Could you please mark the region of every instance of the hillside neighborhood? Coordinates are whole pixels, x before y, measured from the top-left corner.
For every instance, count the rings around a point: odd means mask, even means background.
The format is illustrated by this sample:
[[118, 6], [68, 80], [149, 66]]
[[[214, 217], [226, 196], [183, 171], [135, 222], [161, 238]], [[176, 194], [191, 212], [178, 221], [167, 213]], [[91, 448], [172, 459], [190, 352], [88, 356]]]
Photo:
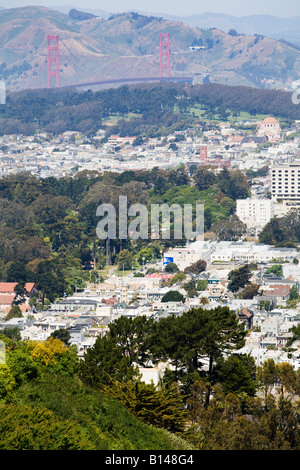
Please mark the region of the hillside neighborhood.
[[[179, 315], [185, 311], [198, 307], [209, 309], [222, 305], [227, 306], [238, 315], [240, 321], [248, 331], [245, 347], [240, 352], [252, 355], [258, 366], [271, 357], [276, 363], [289, 362], [297, 371], [300, 367], [299, 349], [295, 347], [294, 353], [286, 352], [285, 347], [291, 336], [290, 328], [297, 325], [300, 319], [300, 312], [298, 306], [292, 303], [294, 288], [298, 296], [300, 276], [299, 253], [292, 248], [278, 249], [271, 246], [250, 244], [245, 242], [195, 242], [184, 248], [171, 250], [163, 254], [163, 258], [152, 265], [146, 265], [143, 269], [145, 274], [140, 277], [133, 273], [120, 276], [113, 273], [103, 282], [90, 284], [82, 291], [55, 302], [42, 311], [38, 311], [30, 307], [30, 298], [34, 293], [34, 286], [27, 286], [29, 295], [22, 307], [23, 317], [4, 320], [14, 297], [14, 283], [0, 283], [1, 319], [1, 328], [18, 327], [23, 340], [44, 341], [57, 329], [66, 329], [71, 335], [70, 343], [76, 345], [79, 357], [83, 357], [86, 350], [93, 346], [97, 337], [105, 335], [109, 329], [109, 323], [123, 316], [131, 317], [144, 316], [158, 319], [172, 314]], [[228, 275], [232, 270], [244, 265], [245, 261], [252, 266], [250, 282], [259, 287], [256, 295], [249, 299], [239, 297], [239, 292], [232, 293], [228, 288]], [[164, 259], [171, 260], [183, 271], [199, 259], [205, 260], [207, 264], [206, 270], [198, 274], [187, 274], [185, 281], [179, 281], [171, 286], [167, 285], [176, 274], [166, 274], [164, 270], [166, 265]], [[141, 370], [146, 381], [153, 380], [156, 384], [167, 364], [162, 364], [158, 367]], [[196, 284], [204, 280], [202, 290], [191, 296], [182, 285], [189, 280]], [[183, 301], [162, 301], [166, 293], [175, 291], [183, 295]], [[281, 275], [268, 274], [268, 268], [279, 264], [282, 268]], [[150, 268], [155, 268], [156, 273], [146, 274]], [[221, 261], [220, 252], [224, 255]]]
[[[45, 341], [55, 330], [66, 329], [70, 334], [70, 343], [76, 345], [80, 358], [94, 344], [98, 336], [104, 336], [109, 330], [109, 323], [122, 316], [135, 317], [143, 315], [157, 319], [173, 314], [178, 315], [193, 308], [211, 309], [223, 304], [235, 312], [248, 331], [243, 352], [253, 356], [258, 366], [271, 357], [276, 363], [289, 362], [297, 371], [300, 367], [299, 348], [287, 353], [285, 347], [291, 336], [290, 328], [297, 325], [300, 319], [300, 310], [293, 299], [298, 298], [300, 278], [300, 254], [296, 248], [277, 247], [258, 242], [257, 236], [273, 217], [282, 217], [297, 205], [299, 164], [300, 121], [283, 130], [275, 118], [266, 118], [255, 123], [246, 121], [211, 124], [206, 131], [191, 129], [175, 133], [163, 139], [149, 139], [141, 144], [136, 144], [136, 137], [122, 137], [114, 135], [105, 140], [101, 130], [92, 138], [87, 139], [77, 132], [66, 132], [56, 137], [45, 134], [29, 137], [18, 135], [1, 136], [0, 158], [1, 176], [26, 171], [41, 178], [74, 175], [81, 171], [115, 172], [184, 166], [187, 173], [193, 168], [212, 166], [217, 172], [224, 168], [236, 168], [243, 171], [251, 170], [258, 172], [267, 166], [270, 170], [253, 179], [250, 198], [237, 200], [236, 215], [246, 226], [246, 234], [238, 240], [216, 240], [206, 237], [201, 241], [191, 241], [185, 246], [170, 248], [155, 262], [143, 264], [137, 276], [135, 269], [119, 275], [113, 268], [105, 272], [104, 280], [87, 283], [85, 288], [38, 310], [29, 302], [36, 292], [34, 284], [26, 285], [26, 298], [20, 305], [23, 317], [6, 320], [6, 316], [16, 299], [15, 283], [0, 283], [1, 328], [19, 327], [22, 339]], [[228, 288], [230, 273], [246, 265], [251, 268], [248, 284], [256, 286], [256, 291], [247, 298], [241, 288], [233, 292]], [[141, 371], [145, 380], [157, 383], [168, 363]], [[200, 260], [205, 261], [206, 268], [198, 272], [189, 272], [188, 268]], [[162, 301], [169, 291], [182, 293], [181, 300]], [[177, 268], [176, 273], [166, 269], [171, 263]], [[176, 282], [177, 271], [186, 275]], [[186, 287], [190, 282], [194, 286], [191, 293]], [[271, 269], [279, 265], [279, 271]]]
[[[237, 168], [245, 171], [250, 169], [256, 171], [265, 166], [284, 163], [299, 158], [300, 122], [296, 121], [285, 129], [281, 129], [279, 121], [273, 118], [265, 118], [260, 121], [241, 119], [231, 123], [212, 122], [204, 127], [193, 128], [182, 131], [177, 131], [163, 138], [149, 138], [140, 142], [136, 136], [127, 136], [111, 135], [105, 139], [105, 129], [100, 129], [92, 138], [78, 132], [67, 131], [58, 136], [45, 133], [29, 136], [11, 134], [0, 137], [0, 176], [23, 171], [27, 171], [42, 178], [53, 176], [75, 175], [78, 171], [119, 172], [150, 169], [157, 167], [165, 169], [183, 165], [188, 169], [201, 165], [207, 165], [219, 168]], [[270, 188], [270, 180], [266, 178], [261, 180], [258, 178], [253, 190], [259, 195], [266, 194]]]

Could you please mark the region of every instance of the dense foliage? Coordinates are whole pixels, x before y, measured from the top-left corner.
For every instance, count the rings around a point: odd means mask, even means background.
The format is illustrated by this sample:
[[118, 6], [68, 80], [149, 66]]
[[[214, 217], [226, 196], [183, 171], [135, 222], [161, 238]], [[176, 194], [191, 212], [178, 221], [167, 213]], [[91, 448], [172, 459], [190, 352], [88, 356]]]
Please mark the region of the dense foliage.
[[[272, 115], [289, 120], [299, 119], [299, 107], [293, 104], [290, 93], [274, 90], [265, 90], [242, 86], [237, 87], [218, 84], [206, 84], [186, 87], [184, 84], [166, 83], [135, 86], [123, 86], [118, 88], [94, 92], [90, 90], [82, 92], [73, 89], [53, 90], [44, 89], [38, 90], [29, 90], [7, 95], [6, 107], [0, 107], [0, 130], [1, 135], [20, 133], [27, 135], [32, 135], [38, 130], [55, 134], [71, 130], [87, 133], [94, 133], [101, 127], [104, 120], [112, 116], [119, 116], [119, 122], [114, 126], [107, 127], [107, 135], [114, 134], [138, 136], [142, 135], [151, 136], [167, 135], [170, 131], [188, 128], [194, 122], [199, 123], [199, 118], [193, 116], [194, 107], [200, 107], [210, 113], [218, 114], [223, 119], [227, 119], [229, 110], [238, 114], [245, 111], [253, 115], [260, 114]], [[137, 116], [129, 121], [123, 118], [130, 113]]]
[[300, 213], [297, 208], [293, 208], [289, 213], [282, 217], [277, 217], [270, 220], [259, 234], [259, 241], [262, 243], [273, 244], [278, 246], [293, 247], [299, 243], [300, 239]]
[[[6, 345], [6, 363], [0, 365], [1, 450], [162, 450], [300, 450], [299, 400], [300, 388], [300, 374], [290, 364], [276, 364], [271, 358], [257, 368], [252, 357], [238, 352], [246, 333], [234, 313], [224, 307], [211, 310], [197, 309], [184, 313], [180, 317], [172, 316], [156, 321], [152, 318], [142, 317], [133, 318], [122, 317], [110, 324], [110, 331], [105, 337], [98, 337], [94, 346], [87, 350], [83, 360], [78, 360], [76, 348], [51, 335], [45, 342], [22, 341], [15, 331], [2, 331], [0, 338]], [[162, 360], [168, 361], [171, 368], [167, 369], [159, 387], [142, 382], [136, 365], [151, 366]], [[295, 338], [299, 337], [298, 331], [294, 331]]]
[[[147, 317], [121, 318], [110, 325], [110, 333], [97, 339], [82, 361], [78, 360], [76, 348], [69, 345], [69, 335], [64, 331], [52, 335], [44, 342], [21, 341], [19, 332], [5, 328], [0, 335], [6, 346], [6, 363], [0, 365], [0, 413], [1, 449], [16, 450], [162, 449], [249, 450], [300, 450], [299, 415], [300, 373], [287, 364], [275, 364], [272, 360], [257, 368], [252, 357], [238, 353], [247, 333], [235, 314], [225, 306], [211, 310], [200, 308], [156, 320]], [[111, 240], [107, 256], [106, 243], [96, 237], [96, 209], [100, 203], [112, 203], [118, 212], [120, 194], [128, 196], [128, 204], [141, 203], [149, 207], [152, 203], [183, 204], [204, 203], [205, 230], [213, 232], [217, 239], [236, 239], [244, 233], [244, 228], [234, 215], [236, 199], [249, 196], [249, 182], [241, 171], [226, 169], [218, 173], [207, 166], [189, 173], [182, 167], [172, 170], [131, 171], [101, 175], [96, 172], [83, 172], [71, 177], [38, 179], [24, 172], [0, 178], [0, 281], [17, 282], [14, 305], [8, 317], [19, 316], [27, 282], [35, 282], [39, 293], [29, 300], [37, 309], [82, 287], [93, 275], [85, 270], [86, 263], [95, 261], [97, 270], [112, 262], [125, 270], [160, 257], [164, 250], [183, 240]], [[123, 135], [155, 136], [189, 126], [193, 121], [191, 109], [197, 104], [224, 116], [229, 108], [237, 112], [250, 109], [251, 113], [274, 113], [287, 119], [298, 119], [298, 108], [292, 106], [289, 94], [282, 92], [210, 85], [185, 88], [181, 85], [126, 87], [94, 93], [50, 90], [30, 91], [8, 96], [7, 106], [0, 108], [1, 133], [17, 133], [32, 134], [38, 129], [56, 134], [71, 129], [94, 134], [102, 124], [102, 120], [114, 115], [137, 114], [131, 121], [123, 120], [108, 129], [106, 135], [117, 132]], [[300, 242], [298, 214], [293, 212], [284, 218], [272, 220], [260, 234], [260, 241], [279, 244]], [[199, 260], [182, 273], [174, 266], [169, 267], [184, 284], [189, 296], [204, 288], [205, 281], [187, 281], [187, 274], [205, 271], [205, 262]], [[230, 272], [230, 288], [234, 293], [243, 287], [244, 298], [250, 298], [257, 286], [249, 284], [249, 266]], [[169, 365], [159, 388], [141, 381], [138, 366], [151, 367], [162, 362]], [[164, 300], [184, 300], [177, 291], [171, 291]], [[300, 338], [297, 328], [293, 337]]]
[[[204, 204], [205, 218], [205, 230], [209, 230], [216, 221], [221, 220], [225, 223], [232, 213], [236, 197], [246, 197], [249, 190], [249, 183], [238, 170], [225, 170], [216, 177], [213, 185], [206, 189], [197, 188], [199, 176], [197, 172], [192, 177], [181, 168], [168, 171], [155, 168], [150, 171], [134, 171], [101, 175], [96, 172], [82, 172], [73, 177], [39, 179], [25, 172], [0, 178], [0, 281], [17, 282], [16, 303], [21, 303], [24, 298], [24, 286], [26, 282], [35, 282], [39, 292], [38, 298], [32, 300], [37, 305], [43, 305], [48, 301], [52, 302], [55, 298], [82, 288], [91, 275], [83, 269], [84, 265], [95, 260], [97, 269], [103, 268], [109, 262], [129, 270], [136, 262], [141, 264], [161, 257], [161, 252], [172, 245], [185, 240], [176, 240], [172, 235], [170, 240], [163, 239], [153, 240], [150, 233], [148, 240], [110, 240], [110, 259], [106, 258], [105, 241], [98, 239], [96, 232], [97, 225], [100, 219], [95, 215], [98, 204], [105, 203], [113, 204], [118, 215], [119, 196], [127, 196], [128, 207], [133, 203], [145, 204], [150, 212], [150, 204], [178, 204], [183, 208], [186, 203], [195, 204], [200, 202]], [[229, 178], [231, 185], [224, 186], [224, 180]]]

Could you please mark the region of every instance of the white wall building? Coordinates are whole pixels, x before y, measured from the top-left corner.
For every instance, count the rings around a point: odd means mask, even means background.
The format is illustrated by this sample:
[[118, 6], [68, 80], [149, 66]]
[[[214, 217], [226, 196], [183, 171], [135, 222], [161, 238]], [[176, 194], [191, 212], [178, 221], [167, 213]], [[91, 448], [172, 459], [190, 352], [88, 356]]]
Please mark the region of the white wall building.
[[273, 165], [271, 169], [271, 187], [272, 199], [275, 201], [286, 201], [291, 204], [299, 205], [300, 201], [300, 160], [280, 165]]
[[248, 198], [235, 201], [237, 202], [236, 214], [241, 221], [246, 224], [248, 229], [254, 229], [256, 233], [262, 229], [274, 216], [274, 202], [269, 199], [252, 199]]
[[249, 242], [219, 242], [216, 247], [216, 248], [211, 254], [211, 263], [218, 262], [218, 261], [227, 262], [232, 261], [244, 263], [267, 263], [276, 260], [283, 260], [291, 263], [296, 258], [298, 258], [299, 254], [296, 249], [288, 248], [282, 248], [261, 244], [257, 244]]
[[245, 199], [237, 200], [236, 214], [241, 221], [247, 225], [248, 230], [252, 230], [257, 235], [271, 219], [275, 217], [282, 217], [288, 213], [292, 206], [287, 205], [285, 201], [278, 203], [271, 199], [249, 198]]
[[164, 253], [164, 257], [169, 258], [178, 266], [180, 270], [184, 270], [188, 266], [201, 259], [209, 263], [224, 262], [229, 262], [233, 261], [243, 263], [250, 263], [254, 262], [263, 263], [267, 263], [276, 260], [283, 260], [286, 262], [292, 263], [295, 258], [299, 259], [299, 254], [296, 249], [274, 247], [270, 245], [260, 244], [252, 242], [241, 242], [223, 241], [219, 242], [213, 241], [197, 241], [184, 248], [174, 248]]
[[164, 253], [164, 258], [168, 258], [172, 260], [176, 264], [180, 270], [184, 270], [187, 267], [201, 259], [209, 262], [211, 253], [215, 248], [215, 243], [207, 241], [196, 241], [183, 248], [174, 248]]

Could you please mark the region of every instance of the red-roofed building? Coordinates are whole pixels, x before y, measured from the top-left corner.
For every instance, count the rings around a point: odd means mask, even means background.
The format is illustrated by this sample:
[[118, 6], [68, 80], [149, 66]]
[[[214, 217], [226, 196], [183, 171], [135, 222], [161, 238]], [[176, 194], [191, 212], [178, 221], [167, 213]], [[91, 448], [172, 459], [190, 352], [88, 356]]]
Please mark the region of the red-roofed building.
[[145, 275], [146, 278], [156, 278], [161, 279], [165, 281], [169, 281], [174, 275], [175, 274], [168, 274], [158, 273], [155, 273], [151, 274]]
[[[0, 294], [14, 294], [14, 292], [15, 286], [18, 284], [15, 282], [0, 282]], [[35, 286], [35, 283], [26, 283], [25, 288], [29, 294], [29, 296], [32, 296], [35, 292], [36, 294], [37, 290]]]
[[269, 285], [268, 288], [267, 288], [263, 290], [263, 294], [264, 300], [270, 300], [278, 304], [280, 304], [284, 302], [288, 299], [290, 290], [290, 286], [288, 285]]
[[267, 118], [262, 121], [262, 122], [258, 124], [258, 130], [257, 135], [263, 137], [261, 136], [266, 136], [270, 142], [276, 142], [280, 140], [281, 136], [281, 129], [278, 120], [272, 117], [267, 117]]
[[102, 303], [113, 306], [114, 305], [119, 302], [118, 301], [115, 297], [114, 297], [112, 297], [108, 299], [103, 298], [101, 301]]
[[[14, 290], [17, 283], [9, 282], [2, 282], [0, 285], [0, 311], [3, 313], [8, 313], [11, 308], [16, 295]], [[25, 302], [19, 305], [22, 312], [23, 313], [31, 309], [28, 302], [29, 298], [33, 296], [37, 291], [34, 283], [26, 283], [25, 288], [28, 293], [28, 297]]]

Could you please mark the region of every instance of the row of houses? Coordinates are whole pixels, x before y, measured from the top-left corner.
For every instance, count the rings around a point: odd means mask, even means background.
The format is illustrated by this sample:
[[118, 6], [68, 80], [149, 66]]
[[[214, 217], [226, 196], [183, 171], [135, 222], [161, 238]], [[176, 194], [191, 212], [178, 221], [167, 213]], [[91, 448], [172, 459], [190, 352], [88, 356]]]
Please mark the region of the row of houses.
[[164, 253], [165, 258], [175, 263], [182, 270], [199, 260], [202, 259], [210, 263], [225, 262], [225, 263], [232, 262], [248, 264], [253, 263], [268, 263], [274, 260], [279, 260], [290, 263], [299, 258], [299, 254], [297, 250], [293, 248], [277, 247], [270, 245], [253, 242], [243, 241], [236, 242], [232, 241], [225, 241], [199, 240], [181, 248], [173, 248]]
[[[285, 352], [284, 348], [291, 336], [290, 328], [298, 324], [300, 317], [299, 308], [289, 308], [288, 301], [291, 289], [296, 286], [299, 293], [300, 277], [300, 265], [287, 261], [294, 260], [294, 250], [279, 251], [286, 254], [285, 262], [281, 261], [282, 275], [269, 274], [266, 268], [270, 265], [261, 265], [251, 271], [251, 283], [259, 285], [259, 292], [251, 299], [239, 298], [239, 292], [233, 293], [228, 290], [228, 275], [230, 270], [243, 264], [235, 262], [208, 263], [206, 270], [198, 274], [187, 275], [187, 280], [206, 281], [204, 288], [195, 295], [189, 296], [182, 281], [172, 286], [166, 284], [175, 274], [167, 274], [161, 270], [155, 274], [138, 277], [131, 275], [121, 277], [113, 275], [104, 282], [91, 286], [83, 292], [64, 298], [53, 303], [47, 311], [36, 312], [30, 308], [30, 297], [37, 292], [34, 283], [25, 286], [29, 294], [23, 308], [23, 317], [5, 321], [5, 312], [9, 307], [8, 303], [2, 305], [2, 322], [0, 327], [17, 326], [20, 330], [22, 338], [27, 340], [44, 341], [57, 329], [67, 329], [71, 336], [71, 344], [76, 345], [79, 357], [83, 357], [85, 351], [95, 343], [97, 337], [105, 335], [109, 330], [109, 323], [122, 316], [134, 318], [143, 315], [159, 319], [172, 314], [179, 315], [193, 308], [201, 307], [209, 310], [220, 305], [225, 305], [235, 312], [248, 331], [245, 349], [251, 353], [259, 365], [264, 357], [268, 357], [269, 351], [277, 351], [278, 362]], [[199, 259], [200, 252], [208, 261], [219, 246], [211, 242], [204, 242], [200, 245], [196, 243], [192, 249], [192, 244], [185, 248], [183, 267]], [[9, 296], [12, 302], [15, 297], [16, 283], [0, 283], [0, 295]], [[183, 294], [185, 300], [181, 302], [161, 302], [162, 297], [171, 290], [175, 290]], [[289, 362], [298, 369], [297, 351], [289, 356]], [[240, 248], [243, 244], [229, 244], [221, 246]], [[156, 370], [157, 378], [163, 369], [159, 368]], [[262, 251], [261, 245], [256, 253]]]

